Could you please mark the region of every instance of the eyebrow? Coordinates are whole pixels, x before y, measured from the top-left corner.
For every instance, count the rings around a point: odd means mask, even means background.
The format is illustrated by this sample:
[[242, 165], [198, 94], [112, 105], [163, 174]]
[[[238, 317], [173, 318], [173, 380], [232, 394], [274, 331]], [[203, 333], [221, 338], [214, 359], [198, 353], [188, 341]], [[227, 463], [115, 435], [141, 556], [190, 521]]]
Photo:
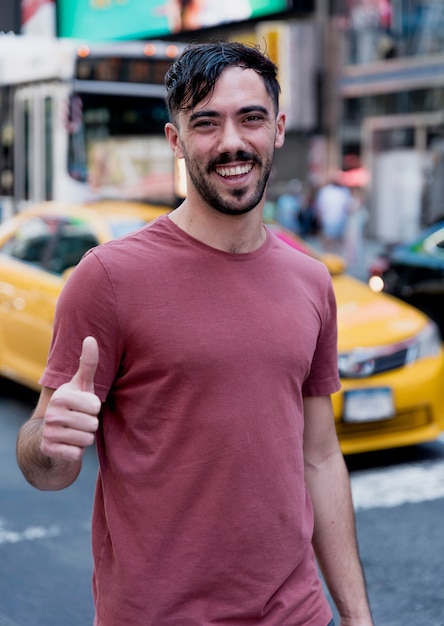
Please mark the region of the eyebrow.
[[[237, 111], [237, 115], [241, 115], [256, 112], [260, 112], [269, 117], [269, 112], [267, 108], [262, 105], [251, 105], [243, 107]], [[214, 118], [221, 117], [220, 113], [214, 110], [201, 110], [190, 114], [189, 122], [192, 122], [199, 118], [206, 117]]]

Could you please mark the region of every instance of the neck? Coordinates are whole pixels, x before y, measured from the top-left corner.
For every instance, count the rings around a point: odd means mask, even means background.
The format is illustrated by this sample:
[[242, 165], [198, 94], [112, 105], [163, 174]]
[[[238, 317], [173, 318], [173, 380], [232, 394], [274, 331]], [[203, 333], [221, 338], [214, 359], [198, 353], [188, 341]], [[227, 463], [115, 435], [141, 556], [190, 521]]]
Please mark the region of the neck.
[[212, 209], [199, 211], [191, 207], [189, 200], [185, 200], [179, 207], [169, 214], [170, 218], [177, 226], [194, 238], [213, 248], [234, 254], [246, 253], [251, 252], [260, 247], [264, 241], [266, 236], [262, 221], [262, 204], [248, 213], [237, 216], [225, 215]]

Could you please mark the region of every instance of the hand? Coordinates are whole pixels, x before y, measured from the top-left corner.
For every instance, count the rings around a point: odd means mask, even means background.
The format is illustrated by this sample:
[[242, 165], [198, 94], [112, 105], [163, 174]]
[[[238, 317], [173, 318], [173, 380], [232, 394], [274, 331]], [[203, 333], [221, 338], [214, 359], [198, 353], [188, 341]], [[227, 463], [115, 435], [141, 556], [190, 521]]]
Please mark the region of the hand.
[[98, 364], [99, 354], [98, 345], [96, 339], [92, 337], [86, 337], [83, 342], [79, 368], [71, 381], [62, 385], [53, 393], [46, 410], [43, 425], [41, 448], [42, 454], [59, 461], [77, 461], [81, 460], [86, 447], [94, 444], [95, 434], [99, 424], [98, 415], [101, 405], [99, 398], [94, 394], [94, 378]]

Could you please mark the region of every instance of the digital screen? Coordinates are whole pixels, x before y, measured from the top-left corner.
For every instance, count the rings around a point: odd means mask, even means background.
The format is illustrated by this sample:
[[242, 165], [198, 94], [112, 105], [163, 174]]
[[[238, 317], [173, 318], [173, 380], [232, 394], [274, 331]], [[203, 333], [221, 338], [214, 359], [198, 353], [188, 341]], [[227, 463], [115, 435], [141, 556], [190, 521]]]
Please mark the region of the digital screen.
[[101, 58], [93, 57], [79, 58], [76, 65], [75, 76], [80, 80], [121, 82], [164, 85], [165, 74], [172, 64], [172, 59], [167, 60], [154, 58], [133, 58], [111, 56]]
[[264, 17], [287, 10], [289, 0], [113, 0], [106, 2], [98, 0], [58, 0], [57, 5], [57, 36], [102, 41], [147, 38], [195, 30], [215, 26], [222, 24]]

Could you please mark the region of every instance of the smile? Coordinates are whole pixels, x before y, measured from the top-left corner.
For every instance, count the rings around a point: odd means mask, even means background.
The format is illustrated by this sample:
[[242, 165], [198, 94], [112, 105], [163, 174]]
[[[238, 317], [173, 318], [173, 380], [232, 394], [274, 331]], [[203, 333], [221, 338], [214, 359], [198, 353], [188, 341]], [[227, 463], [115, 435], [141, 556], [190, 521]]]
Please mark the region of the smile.
[[218, 175], [225, 177], [232, 176], [237, 176], [246, 174], [250, 172], [253, 166], [252, 164], [244, 164], [242, 165], [226, 167], [228, 166], [220, 166], [216, 167], [216, 171]]

